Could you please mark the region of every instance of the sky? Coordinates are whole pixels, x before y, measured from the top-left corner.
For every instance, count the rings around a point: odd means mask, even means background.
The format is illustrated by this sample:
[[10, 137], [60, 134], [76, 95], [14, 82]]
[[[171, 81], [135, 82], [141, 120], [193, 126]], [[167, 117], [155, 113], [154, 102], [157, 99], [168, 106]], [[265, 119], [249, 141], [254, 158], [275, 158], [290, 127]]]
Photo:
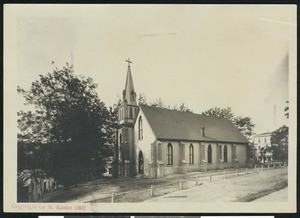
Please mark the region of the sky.
[[60, 7], [44, 5], [38, 8], [32, 7], [25, 8], [18, 17], [17, 32], [17, 85], [26, 89], [30, 87], [31, 82], [38, 79], [38, 75], [52, 72], [56, 66], [59, 70], [68, 62], [72, 62], [76, 74], [91, 77], [98, 86], [97, 90], [100, 98], [107, 106], [113, 105], [122, 94], [125, 84], [127, 69], [126, 59], [130, 58], [133, 63], [131, 67], [135, 90], [138, 96], [142, 93], [150, 101], [160, 98], [169, 105], [184, 103], [197, 114], [212, 107], [231, 107], [234, 114], [241, 116], [250, 116], [256, 125], [255, 130], [257, 134], [277, 129], [288, 121], [284, 115], [284, 108], [289, 97], [289, 67], [294, 64], [290, 62], [291, 31], [296, 30], [296, 17], [295, 8], [281, 5], [273, 6], [199, 5], [78, 5]]

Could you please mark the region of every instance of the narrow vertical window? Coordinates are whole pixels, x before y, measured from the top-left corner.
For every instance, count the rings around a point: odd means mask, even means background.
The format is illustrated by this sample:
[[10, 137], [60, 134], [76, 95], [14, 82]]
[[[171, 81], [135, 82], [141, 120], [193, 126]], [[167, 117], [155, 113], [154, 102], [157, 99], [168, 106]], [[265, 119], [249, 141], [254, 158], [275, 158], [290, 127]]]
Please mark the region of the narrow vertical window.
[[212, 163], [212, 148], [210, 144], [208, 145], [207, 156], [207, 161], [208, 163]]
[[168, 165], [172, 165], [173, 163], [173, 148], [171, 143], [169, 143], [168, 146], [167, 159], [168, 157]]
[[124, 160], [124, 156], [123, 145], [122, 146], [123, 141], [122, 134], [120, 134], [119, 139], [119, 146], [120, 144], [119, 151], [119, 160]]
[[227, 152], [228, 154], [227, 147], [225, 144], [224, 148], [224, 152], [223, 150], [224, 156], [224, 162], [227, 163], [228, 161]]
[[138, 125], [139, 133], [139, 138], [140, 140], [143, 139], [143, 129], [142, 125], [143, 125], [142, 117], [140, 116]]
[[132, 101], [134, 101], [134, 92], [132, 90], [130, 94], [131, 100]]
[[130, 119], [133, 119], [133, 111], [131, 107], [129, 109], [129, 115]]
[[194, 148], [192, 144], [190, 144], [189, 149], [189, 164], [194, 164]]
[[119, 137], [120, 141], [120, 146], [123, 141], [122, 136], [122, 135], [121, 133]]

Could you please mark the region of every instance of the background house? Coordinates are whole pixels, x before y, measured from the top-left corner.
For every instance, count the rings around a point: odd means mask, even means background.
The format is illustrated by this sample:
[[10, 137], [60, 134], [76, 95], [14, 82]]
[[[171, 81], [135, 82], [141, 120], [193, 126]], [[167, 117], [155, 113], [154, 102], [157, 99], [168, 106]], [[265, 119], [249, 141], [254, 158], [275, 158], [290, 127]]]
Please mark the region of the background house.
[[271, 151], [267, 149], [271, 146], [271, 140], [272, 132], [268, 132], [266, 133], [258, 134], [254, 136], [254, 146], [256, 158], [258, 160], [262, 163], [269, 163], [267, 162], [273, 161], [273, 155]]

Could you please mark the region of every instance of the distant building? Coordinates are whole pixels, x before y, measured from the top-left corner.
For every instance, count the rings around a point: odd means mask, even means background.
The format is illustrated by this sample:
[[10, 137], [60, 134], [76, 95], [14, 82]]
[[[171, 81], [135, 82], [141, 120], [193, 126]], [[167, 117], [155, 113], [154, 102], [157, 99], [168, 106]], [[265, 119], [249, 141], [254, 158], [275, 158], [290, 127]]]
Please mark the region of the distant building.
[[133, 83], [130, 66], [128, 65], [127, 75], [122, 104], [119, 108], [118, 119], [119, 126], [117, 135], [118, 139], [118, 147], [115, 149], [117, 162], [116, 166], [119, 176], [133, 176], [138, 174], [150, 177], [161, 177], [175, 173], [185, 173], [193, 171], [198, 171], [216, 169], [223, 169], [229, 167], [239, 167], [246, 166], [248, 162], [248, 141], [232, 123], [228, 119], [197, 114], [190, 112], [182, 112], [143, 105], [138, 105]]
[[273, 159], [272, 155], [273, 156], [271, 151], [266, 151], [266, 148], [271, 146], [271, 140], [272, 132], [266, 132], [268, 133], [264, 133], [256, 135], [255, 134], [254, 141], [254, 146], [256, 157], [261, 163], [267, 163], [274, 160]]

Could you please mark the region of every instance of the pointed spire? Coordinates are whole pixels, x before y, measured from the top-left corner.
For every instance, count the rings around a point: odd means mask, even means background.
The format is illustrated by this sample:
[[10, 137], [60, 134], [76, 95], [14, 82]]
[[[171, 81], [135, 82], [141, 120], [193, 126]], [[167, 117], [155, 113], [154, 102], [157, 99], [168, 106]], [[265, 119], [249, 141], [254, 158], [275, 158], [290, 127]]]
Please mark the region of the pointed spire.
[[128, 62], [127, 78], [126, 79], [125, 90], [123, 92], [123, 100], [126, 100], [128, 104], [133, 105], [137, 105], [136, 96], [136, 94], [134, 88], [132, 76], [131, 72], [130, 63], [133, 63], [129, 60], [131, 59], [126, 60], [126, 62]]

